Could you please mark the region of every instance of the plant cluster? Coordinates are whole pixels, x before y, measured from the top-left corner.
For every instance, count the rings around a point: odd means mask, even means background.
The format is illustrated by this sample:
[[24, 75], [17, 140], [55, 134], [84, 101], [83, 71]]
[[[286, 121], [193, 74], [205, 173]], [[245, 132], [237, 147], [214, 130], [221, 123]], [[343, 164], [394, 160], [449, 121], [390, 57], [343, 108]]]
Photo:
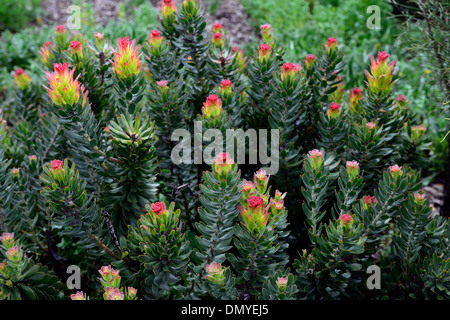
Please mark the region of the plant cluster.
[[[126, 35], [112, 43], [100, 32], [91, 39], [82, 34], [72, 34], [62, 26], [57, 27], [51, 40], [43, 45], [40, 54], [44, 86], [32, 80], [25, 69], [15, 69], [13, 103], [0, 114], [0, 218], [1, 236], [0, 293], [4, 299], [58, 298], [122, 300], [145, 299], [406, 299], [411, 298], [448, 299], [450, 295], [449, 220], [432, 214], [430, 204], [421, 191], [422, 181], [420, 174], [432, 155], [425, 126], [409, 108], [406, 96], [396, 93], [396, 64], [384, 50], [371, 57], [364, 87], [351, 89], [349, 100], [343, 96], [343, 53], [336, 38], [328, 38], [320, 50], [295, 63], [285, 61], [285, 53], [271, 25], [261, 25], [261, 42], [250, 57], [230, 45], [227, 33], [219, 23], [208, 29], [200, 3], [186, 0], [179, 6], [170, 0], [163, 1], [157, 29], [150, 31], [147, 39], [140, 43]], [[215, 141], [210, 164], [174, 164], [173, 155], [184, 144], [189, 146], [212, 128], [219, 132], [237, 128], [279, 130], [279, 135], [267, 143], [278, 148], [279, 171], [269, 176], [263, 163], [241, 162], [233, 156], [235, 150], [222, 149], [231, 142], [247, 144], [245, 159], [249, 159], [256, 146], [224, 134], [224, 141]], [[82, 289], [75, 293], [64, 286], [67, 265], [80, 266]], [[368, 288], [366, 270], [375, 265], [381, 269], [381, 289]], [[194, 147], [206, 152], [211, 146], [204, 141]], [[191, 138], [176, 136], [179, 128], [191, 133]]]

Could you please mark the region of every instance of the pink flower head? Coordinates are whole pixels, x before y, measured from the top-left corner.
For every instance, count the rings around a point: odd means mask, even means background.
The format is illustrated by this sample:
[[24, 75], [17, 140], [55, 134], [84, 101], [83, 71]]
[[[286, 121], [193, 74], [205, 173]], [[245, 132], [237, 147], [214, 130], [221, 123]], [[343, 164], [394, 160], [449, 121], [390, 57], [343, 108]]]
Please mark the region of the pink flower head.
[[54, 46], [50, 40], [49, 42], [45, 42], [43, 47], [40, 47], [40, 49], [39, 53], [41, 56], [41, 60], [43, 64], [47, 67], [49, 67], [51, 66], [51, 62], [50, 61], [54, 59], [54, 55], [53, 54], [50, 50], [50, 48], [54, 49]]
[[247, 204], [249, 208], [254, 208], [265, 205], [264, 204], [264, 202], [262, 198], [258, 196], [249, 196], [247, 200]]
[[13, 246], [9, 248], [5, 253], [6, 256], [9, 260], [17, 262], [21, 260], [23, 254], [22, 249], [17, 246]]
[[330, 103], [327, 114], [329, 118], [337, 118], [339, 115], [341, 111], [340, 109], [341, 105], [337, 103], [333, 102], [331, 103]]
[[17, 168], [12, 168], [11, 171], [13, 175], [17, 177], [19, 174], [19, 169]]
[[301, 66], [297, 64], [291, 63], [284, 63], [282, 67], [281, 68], [281, 77], [284, 78], [288, 77], [292, 78], [301, 70]]
[[395, 180], [403, 174], [402, 168], [397, 165], [394, 165], [389, 167], [390, 172], [394, 180]]
[[53, 171], [59, 170], [63, 168], [64, 164], [63, 161], [55, 159], [56, 160], [52, 160], [50, 164], [51, 164], [51, 166], [50, 170]]
[[102, 276], [103, 277], [108, 275], [111, 274], [112, 270], [111, 265], [107, 265], [109, 266], [102, 266], [100, 270], [99, 271], [99, 272]]
[[128, 298], [132, 298], [131, 299], [135, 297], [137, 293], [137, 289], [136, 289], [132, 287], [128, 287], [127, 290], [128, 294]]
[[241, 190], [245, 193], [249, 193], [254, 189], [254, 185], [252, 181], [248, 181], [244, 179], [244, 182]]
[[80, 42], [75, 40], [71, 42], [70, 43], [70, 48], [72, 56], [79, 56], [77, 57], [81, 58], [83, 54], [82, 53], [82, 46]]
[[19, 68], [15, 70], [14, 75], [14, 80], [17, 86], [20, 90], [23, 90], [29, 87], [29, 82], [30, 84], [31, 79], [28, 75], [27, 72], [20, 68]]
[[94, 33], [94, 37], [96, 40], [103, 41], [104, 37], [104, 33], [100, 33], [96, 32]]
[[8, 248], [12, 246], [14, 243], [14, 233], [8, 233], [6, 232], [1, 235], [3, 236], [0, 236], [0, 240], [4, 246]]
[[82, 294], [84, 293], [81, 291], [79, 291], [75, 294], [71, 294], [71, 300], [86, 300], [86, 294]]
[[262, 44], [260, 47], [258, 60], [262, 61], [266, 60], [270, 57], [272, 50], [270, 45], [266, 44]]
[[425, 196], [424, 194], [420, 192], [421, 193], [417, 192], [419, 193], [414, 193], [414, 202], [418, 205], [422, 205], [425, 201]]
[[306, 66], [309, 70], [310, 67], [311, 69], [314, 64], [316, 60], [316, 56], [313, 54], [308, 54], [306, 57]]
[[122, 39], [118, 37], [119, 52], [113, 49], [114, 55], [113, 70], [118, 77], [122, 79], [132, 78], [136, 77], [139, 73], [141, 69], [142, 63], [140, 59], [139, 49], [140, 45], [134, 47], [135, 43], [135, 38], [130, 42], [128, 35]]
[[206, 277], [206, 279], [212, 282], [219, 284], [223, 284], [225, 279], [224, 274], [224, 270], [222, 267], [221, 263], [217, 264], [214, 260], [211, 264], [206, 264], [205, 268], [208, 274]]
[[158, 215], [158, 216], [166, 212], [167, 212], [166, 207], [164, 202], [156, 202], [151, 204], [152, 213]]
[[84, 90], [84, 87], [79, 83], [77, 79], [73, 79], [73, 75], [76, 67], [69, 71], [69, 65], [67, 61], [66, 63], [62, 64], [54, 64], [54, 72], [52, 73], [46, 71], [45, 75], [48, 81], [50, 88], [45, 87], [52, 101], [55, 105], [62, 106], [69, 104], [70, 105], [77, 104], [81, 96], [83, 99], [83, 106], [86, 101], [87, 96], [88, 92]]
[[357, 161], [353, 160], [351, 161], [347, 161], [346, 163], [346, 167], [349, 177], [351, 181], [355, 179], [358, 176], [359, 172], [359, 164]]
[[223, 90], [227, 89], [231, 89], [232, 85], [232, 82], [230, 80], [226, 79], [225, 79], [223, 80], [222, 80], [220, 85], [222, 89]]
[[203, 115], [206, 119], [215, 118], [219, 116], [222, 112], [223, 111], [222, 106], [222, 102], [218, 96], [214, 94], [210, 94], [207, 98], [206, 102], [204, 102], [204, 106], [202, 108]]
[[226, 173], [227, 173], [231, 170], [232, 166], [234, 163], [233, 159], [231, 159], [229, 154], [225, 152], [222, 152], [218, 154], [216, 158], [213, 162], [214, 163], [213, 168], [214, 171], [219, 174]]
[[222, 24], [218, 23], [216, 23], [213, 25], [212, 32], [215, 33], [221, 33], [223, 32], [223, 28]]
[[389, 57], [389, 54], [383, 51], [379, 51], [381, 52], [378, 52], [378, 60], [377, 62], [381, 64], [382, 63], [386, 63]]
[[56, 33], [62, 33], [66, 32], [66, 30], [63, 25], [58, 25], [56, 28]]
[[174, 0], [162, 0], [161, 3], [161, 13], [164, 18], [166, 18], [174, 14], [177, 10]]
[[117, 288], [113, 288], [111, 292], [107, 295], [107, 300], [124, 300], [124, 293], [122, 292]]
[[363, 205], [364, 209], [369, 210], [370, 207], [372, 207], [372, 202], [374, 205], [378, 203], [377, 199], [373, 196], [365, 195], [367, 196], [363, 196], [362, 201], [363, 201]]
[[341, 226], [344, 228], [350, 228], [353, 222], [353, 217], [349, 214], [341, 214], [339, 218]]
[[288, 278], [289, 277], [278, 277], [276, 283], [277, 287], [281, 292], [285, 292], [287, 288]]
[[262, 181], [264, 181], [268, 179], [268, 175], [267, 177], [266, 172], [267, 171], [260, 169], [255, 173], [254, 177], [255, 175], [255, 180], [259, 182]]
[[408, 101], [405, 95], [401, 94], [399, 94], [395, 99], [396, 103], [400, 106], [403, 107], [407, 105]]
[[376, 124], [372, 122], [368, 122], [367, 124], [366, 122], [366, 127], [370, 130], [374, 129], [376, 126]]
[[327, 42], [326, 47], [328, 52], [334, 51], [336, 49], [338, 44], [337, 43], [337, 39], [333, 37], [331, 37], [327, 39]]
[[323, 156], [323, 152], [318, 150], [319, 149], [314, 149], [308, 152], [308, 157], [310, 161], [312, 168], [316, 170], [322, 167], [322, 166], [324, 162]]
[[271, 25], [267, 23], [260, 26], [261, 34], [264, 42], [269, 43], [272, 41], [273, 30]]

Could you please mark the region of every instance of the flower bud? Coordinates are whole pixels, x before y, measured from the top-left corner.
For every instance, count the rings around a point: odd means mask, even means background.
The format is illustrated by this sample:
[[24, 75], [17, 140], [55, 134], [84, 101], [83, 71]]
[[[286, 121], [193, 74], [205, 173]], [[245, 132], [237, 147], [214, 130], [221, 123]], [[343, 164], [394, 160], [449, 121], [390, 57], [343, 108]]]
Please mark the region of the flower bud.
[[423, 204], [425, 201], [425, 196], [424, 194], [420, 192], [421, 193], [417, 192], [419, 193], [414, 193], [414, 201], [416, 205], [423, 205]]
[[124, 293], [120, 291], [117, 287], [114, 288], [108, 292], [106, 300], [124, 300]]
[[355, 88], [350, 91], [349, 96], [350, 104], [350, 108], [351, 112], [356, 112], [359, 106], [359, 101], [361, 101], [363, 99], [362, 94], [362, 90], [359, 88]]
[[327, 39], [327, 45], [326, 43], [327, 52], [329, 53], [334, 52], [337, 48], [337, 39], [333, 37], [331, 37]]
[[271, 46], [267, 44], [262, 44], [260, 47], [258, 60], [262, 62], [263, 61], [267, 60], [270, 56], [272, 51]]
[[63, 64], [54, 64], [54, 73], [46, 72], [45, 74], [49, 84], [50, 88], [45, 87], [53, 103], [58, 106], [63, 106], [67, 104], [72, 105], [76, 104], [82, 96], [83, 100], [83, 106], [86, 101], [88, 92], [84, 90], [84, 87], [79, 83], [77, 79], [73, 79], [73, 75], [75, 70], [75, 66], [70, 72], [69, 69], [69, 65], [67, 62]]
[[174, 0], [162, 0], [161, 3], [162, 8], [161, 9], [161, 13], [164, 18], [168, 18], [168, 17], [173, 15], [177, 10]]
[[282, 79], [289, 78], [291, 79], [295, 77], [296, 74], [301, 70], [301, 66], [297, 64], [291, 63], [284, 63], [282, 67], [281, 68], [281, 75]]
[[403, 173], [402, 168], [397, 165], [394, 165], [389, 167], [390, 172], [393, 179], [396, 180], [400, 177], [401, 177]]
[[411, 140], [417, 145], [420, 139], [424, 134], [426, 130], [426, 126], [423, 124], [420, 125], [411, 127]]
[[14, 247], [10, 247], [5, 253], [6, 257], [11, 261], [15, 262], [19, 262], [21, 261], [23, 256], [23, 252], [21, 248], [17, 246], [12, 246]]
[[159, 31], [157, 30], [152, 30], [149, 35], [149, 43], [151, 47], [156, 48], [160, 48], [162, 43], [162, 37]]
[[232, 82], [230, 80], [226, 79], [221, 81], [221, 85], [222, 95], [227, 96], [231, 94], [232, 92], [231, 87], [232, 89]]
[[396, 64], [396, 60], [388, 64], [387, 61], [390, 55], [385, 52], [381, 51], [377, 53], [379, 54], [376, 62], [372, 54], [371, 59], [370, 74], [366, 69], [365, 72], [368, 82], [368, 86], [371, 91], [376, 94], [385, 94], [391, 91], [392, 87], [395, 82], [396, 81], [392, 82], [395, 71], [394, 69]]
[[73, 294], [69, 297], [71, 297], [71, 300], [87, 300], [86, 298], [86, 294], [82, 294], [84, 293], [81, 291], [79, 291], [75, 294]]
[[43, 64], [47, 67], [50, 67], [51, 65], [51, 61], [54, 60], [54, 56], [50, 49], [54, 49], [54, 46], [50, 40], [49, 42], [45, 42], [43, 47], [40, 47], [40, 49], [39, 53], [41, 56], [41, 60]]
[[333, 102], [331, 103], [330, 103], [327, 114], [329, 118], [333, 118], [333, 119], [337, 118], [340, 114], [341, 113], [340, 106], [341, 108], [340, 104]]
[[141, 69], [142, 63], [140, 59], [139, 49], [140, 45], [135, 48], [135, 39], [130, 42], [128, 36], [122, 39], [118, 38], [119, 51], [113, 50], [114, 54], [113, 69], [114, 73], [121, 79], [127, 79], [129, 78], [134, 79], [139, 73]]
[[52, 160], [50, 164], [51, 164], [50, 172], [51, 171], [55, 171], [63, 169], [64, 164], [63, 161], [55, 159], [56, 160]]
[[14, 233], [8, 233], [6, 232], [1, 235], [3, 236], [0, 236], [0, 240], [3, 246], [8, 249], [12, 247], [14, 244], [15, 243], [14, 238]]
[[223, 33], [223, 28], [222, 24], [218, 23], [216, 23], [213, 25], [212, 32], [215, 33]]
[[135, 299], [137, 293], [137, 289], [136, 289], [132, 287], [128, 287], [127, 290], [127, 300], [134, 300], [134, 297]]
[[104, 33], [100, 33], [96, 32], [95, 31], [94, 36], [97, 47], [101, 48], [102, 46], [103, 48], [104, 40]]
[[345, 230], [349, 230], [351, 227], [353, 223], [353, 219], [351, 215], [349, 214], [341, 214], [339, 218], [341, 227]]
[[155, 215], [160, 216], [163, 214], [169, 213], [168, 212], [166, 209], [165, 203], [163, 202], [156, 202], [151, 204], [151, 212]]
[[366, 122], [366, 127], [370, 130], [374, 129], [376, 126], [376, 124], [372, 122], [368, 122], [367, 124]]
[[309, 70], [310, 69], [313, 67], [316, 60], [316, 56], [313, 54], [308, 54], [306, 57], [306, 66]]
[[272, 41], [273, 30], [271, 25], [266, 23], [266, 24], [261, 25], [260, 27], [262, 38], [265, 43], [271, 43]]
[[362, 200], [363, 206], [364, 209], [368, 211], [369, 211], [370, 208], [372, 208], [372, 202], [374, 205], [378, 203], [376, 198], [375, 197], [375, 196], [370, 197], [372, 196], [365, 195], [367, 196], [363, 196]]
[[79, 59], [81, 59], [83, 56], [82, 50], [82, 46], [80, 42], [75, 40], [71, 42], [70, 43], [70, 48], [72, 57]]
[[265, 209], [264, 206], [264, 201], [262, 197], [256, 196], [249, 196], [247, 199], [247, 208], [241, 205], [237, 206], [242, 218], [243, 218], [245, 227], [252, 233], [260, 234], [266, 226], [268, 222], [269, 214], [270, 216], [269, 209], [271, 205], [270, 203]]
[[323, 152], [318, 150], [319, 149], [315, 149], [311, 151], [309, 151], [308, 156], [309, 159], [312, 167], [315, 170], [317, 170], [321, 168], [324, 162], [323, 156]]
[[15, 70], [14, 76], [14, 80], [17, 86], [20, 90], [24, 90], [28, 88], [29, 88], [29, 84], [31, 80], [32, 79], [28, 76], [27, 72], [20, 68], [19, 68]]
[[213, 161], [213, 165], [212, 167], [214, 172], [219, 174], [220, 175], [225, 174], [225, 175], [231, 170], [232, 166], [234, 163], [233, 159], [231, 159], [229, 154], [224, 152], [220, 152], [222, 153], [219, 153], [215, 160]]
[[264, 194], [266, 192], [268, 185], [269, 176], [266, 175], [266, 171], [259, 169], [254, 175], [255, 186], [258, 191], [260, 194]]
[[205, 119], [216, 118], [221, 114], [223, 110], [222, 107], [222, 102], [217, 95], [213, 94], [210, 94], [207, 98], [206, 102], [204, 102], [204, 106], [202, 108], [202, 112]]
[[347, 171], [350, 181], [353, 181], [359, 174], [359, 164], [357, 161], [353, 160], [354, 161], [347, 161], [346, 163], [346, 167]]
[[206, 279], [217, 284], [222, 285], [224, 284], [225, 278], [224, 273], [224, 269], [221, 264], [222, 263], [217, 264], [214, 260], [211, 264], [206, 264], [205, 268], [208, 274], [206, 275]]
[[286, 292], [288, 280], [288, 277], [278, 277], [276, 283], [277, 287], [279, 292]]
[[217, 32], [213, 34], [212, 42], [214, 46], [218, 48], [222, 48], [224, 43], [223, 41], [223, 37], [222, 33], [218, 32]]

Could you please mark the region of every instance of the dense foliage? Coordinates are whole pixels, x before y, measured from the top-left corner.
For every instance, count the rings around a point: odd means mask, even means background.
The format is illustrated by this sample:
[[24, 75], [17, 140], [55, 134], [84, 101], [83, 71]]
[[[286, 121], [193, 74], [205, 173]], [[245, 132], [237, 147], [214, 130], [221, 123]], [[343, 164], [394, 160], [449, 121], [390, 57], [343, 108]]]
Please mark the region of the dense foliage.
[[[72, 34], [61, 25], [41, 48], [40, 77], [34, 81], [22, 67], [14, 70], [14, 90], [0, 116], [0, 219], [1, 235], [0, 292], [4, 299], [103, 299], [114, 300], [153, 299], [448, 299], [450, 295], [449, 220], [432, 214], [429, 201], [423, 196], [421, 171], [434, 156], [426, 127], [411, 109], [405, 96], [396, 91], [398, 66], [384, 50], [370, 57], [370, 68], [364, 71], [365, 82], [344, 97], [345, 57], [336, 38], [329, 37], [317, 52], [309, 52], [299, 64], [285, 61], [286, 52], [270, 24], [261, 25], [261, 42], [250, 57], [229, 44], [227, 33], [220, 24], [208, 27], [201, 7], [195, 0], [185, 0], [181, 6], [165, 0], [157, 25], [142, 42], [125, 35], [112, 44], [104, 34]], [[226, 135], [227, 129], [279, 132], [257, 147], [243, 137]], [[66, 288], [67, 266], [76, 265], [81, 269], [81, 291]], [[376, 266], [381, 270], [379, 289], [368, 286], [368, 271]], [[259, 153], [270, 154], [280, 167], [271, 175]], [[223, 141], [207, 144], [212, 132], [222, 133]], [[174, 153], [195, 161], [175, 164]], [[244, 159], [239, 159], [239, 144], [246, 146]], [[188, 138], [179, 134], [179, 128], [190, 134]], [[199, 163], [196, 151], [203, 151]]]

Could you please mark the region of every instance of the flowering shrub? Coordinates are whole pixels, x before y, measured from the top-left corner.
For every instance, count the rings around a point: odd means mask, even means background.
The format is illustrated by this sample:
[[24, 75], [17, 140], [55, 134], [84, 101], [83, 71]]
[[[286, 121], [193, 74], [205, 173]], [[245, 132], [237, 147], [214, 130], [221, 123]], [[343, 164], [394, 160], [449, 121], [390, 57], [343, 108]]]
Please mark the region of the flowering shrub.
[[[372, 59], [364, 88], [352, 88], [348, 102], [344, 97], [342, 53], [337, 39], [330, 37], [319, 51], [296, 63], [284, 61], [284, 49], [277, 44], [276, 31], [268, 24], [261, 26], [262, 43], [246, 58], [242, 50], [231, 47], [226, 31], [219, 23], [208, 29], [199, 3], [186, 0], [178, 8], [173, 1], [163, 1], [158, 30], [150, 30], [148, 39], [139, 45], [127, 35], [112, 42], [100, 33], [93, 35], [72, 34], [60, 26], [41, 50], [42, 83], [32, 83], [25, 70], [15, 70], [14, 106], [0, 114], [0, 225], [4, 233], [1, 238], [0, 291], [2, 298], [54, 298], [123, 300], [146, 299], [250, 299], [449, 298], [449, 221], [431, 213], [429, 202], [421, 192], [421, 171], [431, 154], [425, 128], [408, 108], [407, 101], [395, 93], [396, 63], [382, 50]], [[279, 171], [269, 175], [261, 161], [244, 163], [227, 148], [213, 154], [210, 163], [174, 163], [179, 129], [192, 133], [195, 139], [213, 129], [224, 134], [225, 140], [217, 143], [222, 147], [231, 142], [226, 129], [280, 130], [271, 142], [279, 153]], [[70, 264], [81, 267], [81, 290], [71, 290], [62, 284], [68, 279], [61, 270]], [[368, 288], [366, 270], [374, 264], [382, 270], [380, 289]], [[253, 145], [249, 145], [245, 159], [252, 158]], [[208, 145], [203, 141], [193, 147], [207, 150]]]

